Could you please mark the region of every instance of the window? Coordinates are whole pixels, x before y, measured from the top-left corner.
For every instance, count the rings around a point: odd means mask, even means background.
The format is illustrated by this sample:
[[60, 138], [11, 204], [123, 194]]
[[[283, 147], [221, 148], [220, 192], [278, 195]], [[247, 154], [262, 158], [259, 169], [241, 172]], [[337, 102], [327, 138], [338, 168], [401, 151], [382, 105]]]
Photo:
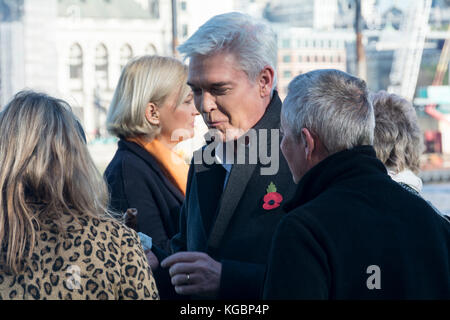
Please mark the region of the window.
[[298, 62], [302, 62], [303, 61], [303, 57], [304, 56], [300, 55], [298, 57]]
[[81, 10], [79, 6], [75, 5], [71, 5], [67, 7], [66, 12], [66, 16], [74, 21], [78, 22], [78, 21], [80, 18], [81, 14]]
[[282, 48], [287, 49], [288, 49], [292, 46], [291, 45], [290, 39], [283, 39], [282, 42]]
[[284, 55], [283, 58], [283, 62], [287, 63], [291, 62], [291, 56], [289, 55]]
[[159, 9], [159, 0], [149, 0], [149, 9], [151, 17], [155, 19], [159, 19], [160, 18]]
[[125, 44], [120, 50], [120, 69], [122, 70], [130, 59], [133, 57], [133, 52], [131, 46], [127, 44]]
[[182, 37], [187, 37], [188, 35], [188, 25], [184, 24], [182, 26]]
[[187, 5], [186, 1], [182, 1], [181, 4], [181, 9], [182, 11], [186, 11], [187, 9]]
[[96, 86], [100, 89], [108, 89], [108, 53], [106, 46], [104, 44], [100, 44], [96, 47], [95, 56], [95, 78]]
[[292, 76], [292, 72], [290, 71], [284, 71], [283, 73], [283, 77], [286, 78], [291, 78]]
[[309, 62], [311, 61], [310, 56], [306, 56], [306, 62], [310, 63]]
[[70, 79], [81, 79], [82, 77], [83, 56], [81, 47], [77, 44], [74, 44], [70, 49], [69, 57], [70, 73]]
[[70, 88], [73, 90], [83, 90], [83, 53], [80, 44], [74, 44], [70, 47], [69, 56], [69, 70]]

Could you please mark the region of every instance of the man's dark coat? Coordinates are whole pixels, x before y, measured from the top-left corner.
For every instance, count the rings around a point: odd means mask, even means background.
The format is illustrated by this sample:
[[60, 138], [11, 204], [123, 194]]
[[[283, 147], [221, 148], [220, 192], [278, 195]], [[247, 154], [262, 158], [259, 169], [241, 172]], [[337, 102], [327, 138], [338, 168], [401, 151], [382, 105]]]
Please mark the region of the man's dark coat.
[[267, 277], [264, 289], [264, 298], [269, 299], [450, 299], [450, 224], [420, 197], [406, 190], [388, 176], [383, 163], [376, 158], [374, 149], [370, 146], [362, 146], [331, 155], [307, 172], [300, 182], [294, 200], [287, 205], [289, 212], [280, 223], [275, 234], [269, 260]]
[[[207, 253], [214, 259], [222, 263], [222, 273], [220, 285], [219, 299], [237, 299], [260, 298], [268, 253], [273, 233], [278, 222], [285, 214], [282, 209], [282, 204], [293, 195], [296, 188], [287, 164], [279, 148], [279, 137], [275, 149], [279, 154], [279, 169], [275, 175], [261, 175], [261, 169], [264, 165], [259, 162], [255, 164], [237, 164], [233, 165], [226, 187], [220, 198], [218, 207], [216, 212], [217, 200], [210, 195], [224, 184], [221, 179], [216, 179], [216, 167], [221, 164], [208, 165], [203, 161], [199, 164], [192, 164], [189, 171], [186, 198], [181, 210], [180, 219], [180, 232], [172, 240], [173, 252], [184, 251], [199, 251]], [[271, 138], [270, 129], [280, 129], [280, 120], [281, 102], [276, 91], [263, 117], [253, 128], [257, 130], [262, 129], [268, 129], [267, 150], [271, 151], [270, 144]], [[283, 200], [280, 207], [270, 210], [263, 209], [264, 197], [267, 193], [267, 188], [272, 182], [277, 188], [276, 192], [282, 196]], [[204, 152], [204, 148], [196, 152]]]

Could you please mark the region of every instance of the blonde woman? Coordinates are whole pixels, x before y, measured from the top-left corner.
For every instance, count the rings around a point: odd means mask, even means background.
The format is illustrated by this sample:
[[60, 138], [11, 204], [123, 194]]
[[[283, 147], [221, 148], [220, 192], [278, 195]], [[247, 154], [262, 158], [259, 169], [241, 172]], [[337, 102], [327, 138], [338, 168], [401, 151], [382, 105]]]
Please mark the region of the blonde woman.
[[[382, 90], [371, 95], [376, 121], [374, 139], [374, 148], [379, 159], [384, 163], [391, 178], [407, 190], [420, 197], [423, 185], [422, 180], [418, 175], [420, 168], [420, 157], [425, 148], [415, 109], [412, 104], [400, 96], [395, 94], [391, 94]], [[450, 218], [439, 211], [431, 202], [427, 201], [437, 213], [450, 220]]]
[[199, 114], [194, 105], [191, 91], [187, 84], [187, 67], [177, 60], [169, 57], [151, 56], [142, 56], [130, 61], [123, 70], [114, 94], [107, 118], [107, 127], [110, 133], [120, 138], [117, 152], [105, 172], [111, 195], [111, 207], [117, 211], [124, 212], [129, 208], [137, 208], [137, 230], [150, 236], [156, 246], [170, 253], [169, 239], [178, 231], [179, 210], [184, 199], [187, 180], [188, 166], [173, 150], [179, 141], [193, 137], [195, 116]]
[[0, 208], [0, 299], [158, 299], [158, 292], [139, 239], [134, 231], [124, 226], [112, 218], [106, 208], [108, 201], [107, 187], [89, 155], [83, 136], [82, 130], [67, 104], [63, 101], [39, 93], [25, 91], [17, 94], [0, 114]]
[[374, 145], [378, 158], [385, 164], [392, 179], [396, 181], [409, 190], [420, 193], [422, 188], [422, 181], [417, 175], [420, 169], [420, 157], [424, 149], [422, 134], [418, 124], [415, 110], [411, 103], [396, 94], [391, 94], [385, 91], [381, 91], [371, 94], [372, 103], [374, 108], [376, 124], [375, 128]]

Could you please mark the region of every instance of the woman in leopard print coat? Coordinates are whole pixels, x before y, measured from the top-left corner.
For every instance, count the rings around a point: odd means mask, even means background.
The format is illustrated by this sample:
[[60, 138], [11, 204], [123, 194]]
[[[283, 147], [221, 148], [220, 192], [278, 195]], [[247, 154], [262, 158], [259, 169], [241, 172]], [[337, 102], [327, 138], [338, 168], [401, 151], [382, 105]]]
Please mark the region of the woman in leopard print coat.
[[80, 127], [66, 102], [28, 90], [17, 94], [0, 114], [0, 185], [3, 191], [0, 198], [0, 299], [159, 299], [157, 288], [139, 239], [136, 233], [113, 218], [107, 210], [108, 193], [105, 183], [96, 169], [85, 145]]

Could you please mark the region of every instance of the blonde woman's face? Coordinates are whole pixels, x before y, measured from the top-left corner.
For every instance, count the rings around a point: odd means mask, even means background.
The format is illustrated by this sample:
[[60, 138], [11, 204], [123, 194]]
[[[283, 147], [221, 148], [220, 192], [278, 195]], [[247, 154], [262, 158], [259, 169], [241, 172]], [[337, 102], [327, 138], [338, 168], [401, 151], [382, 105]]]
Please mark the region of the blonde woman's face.
[[184, 140], [194, 137], [194, 127], [195, 117], [199, 114], [194, 105], [193, 96], [191, 92], [184, 101], [180, 105], [176, 106], [176, 102], [179, 94], [175, 92], [170, 96], [168, 97], [164, 105], [158, 109], [160, 118], [161, 136], [168, 141], [180, 141], [180, 137]]

